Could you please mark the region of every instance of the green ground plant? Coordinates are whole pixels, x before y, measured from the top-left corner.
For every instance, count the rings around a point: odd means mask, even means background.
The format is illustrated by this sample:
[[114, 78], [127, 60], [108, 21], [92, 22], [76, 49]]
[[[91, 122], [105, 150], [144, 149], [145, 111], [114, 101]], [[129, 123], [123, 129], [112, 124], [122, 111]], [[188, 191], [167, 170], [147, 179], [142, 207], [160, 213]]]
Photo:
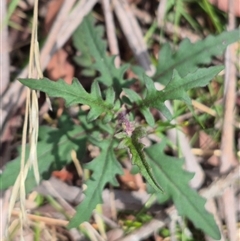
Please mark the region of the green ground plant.
[[[167, 142], [156, 143], [145, 149], [140, 139], [148, 135], [149, 126], [152, 134], [157, 132], [161, 123], [156, 121], [151, 111], [154, 108], [160, 111], [166, 117], [168, 122], [173, 118], [171, 113], [164, 103], [167, 100], [183, 100], [191, 109], [191, 100], [188, 94], [188, 90], [206, 85], [222, 70], [224, 66], [210, 66], [212, 58], [222, 54], [226, 47], [239, 39], [239, 30], [223, 33], [217, 36], [210, 36], [205, 39], [193, 44], [187, 39], [183, 40], [178, 49], [174, 52], [168, 43], [162, 46], [160, 51], [155, 75], [151, 78], [145, 75], [143, 70], [136, 68], [136, 73], [142, 85], [141, 91], [137, 94], [131, 87], [135, 81], [124, 79], [124, 73], [130, 65], [124, 65], [117, 69], [114, 65], [114, 58], [106, 54], [107, 43], [102, 39], [103, 33], [103, 26], [96, 26], [93, 18], [90, 14], [84, 20], [74, 34], [73, 39], [74, 47], [84, 54], [75, 58], [76, 62], [84, 68], [84, 74], [88, 76], [94, 76], [98, 75], [92, 83], [90, 92], [86, 91], [78, 79], [74, 78], [71, 86], [61, 79], [55, 82], [45, 78], [40, 80], [30, 79], [19, 79], [22, 84], [32, 89], [42, 91], [51, 97], [60, 97], [65, 99], [66, 107], [78, 104], [90, 106], [90, 111], [80, 110], [78, 114], [80, 125], [74, 124], [69, 116], [65, 114], [58, 120], [58, 128], [40, 126], [38, 149], [39, 171], [41, 179], [48, 179], [53, 170], [59, 170], [71, 161], [71, 149], [76, 151], [81, 161], [86, 155], [86, 148], [89, 143], [100, 148], [100, 154], [89, 163], [82, 163], [83, 167], [91, 171], [91, 176], [85, 183], [87, 187], [84, 200], [78, 205], [76, 215], [70, 220], [69, 228], [77, 227], [82, 223], [89, 220], [93, 211], [98, 204], [102, 203], [102, 192], [107, 183], [118, 187], [116, 176], [123, 174], [119, 149], [124, 149], [126, 153], [131, 153], [132, 163], [138, 167], [138, 171], [144, 176], [148, 184], [148, 191], [156, 195], [158, 201], [161, 202], [172, 199], [180, 215], [189, 219], [198, 228], [215, 239], [220, 239], [220, 233], [212, 215], [206, 211], [204, 206], [206, 201], [194, 190], [190, 188], [189, 183], [194, 174], [186, 172], [182, 168], [184, 160], [171, 156], [167, 156], [164, 152]], [[20, 158], [16, 158], [6, 166], [4, 171], [0, 176], [1, 189], [5, 189], [13, 185], [18, 175], [20, 164]], [[36, 185], [33, 170], [29, 170], [26, 180], [26, 192], [30, 192]], [[163, 90], [157, 91], [153, 82], [157, 82], [165, 86]], [[139, 111], [143, 117], [141, 123], [133, 122]]]

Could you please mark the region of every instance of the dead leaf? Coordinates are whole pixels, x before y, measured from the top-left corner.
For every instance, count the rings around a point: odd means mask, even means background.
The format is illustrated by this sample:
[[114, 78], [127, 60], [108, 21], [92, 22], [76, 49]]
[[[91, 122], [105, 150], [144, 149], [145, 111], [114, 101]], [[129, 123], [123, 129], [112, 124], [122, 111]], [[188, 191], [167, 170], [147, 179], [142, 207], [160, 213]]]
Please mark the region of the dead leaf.
[[120, 181], [123, 185], [123, 188], [133, 190], [138, 190], [138, 186], [136, 182], [135, 175], [131, 174], [129, 170], [128, 169], [124, 169], [124, 174], [120, 176], [119, 177]]
[[73, 174], [66, 170], [67, 169], [63, 169], [59, 171], [53, 171], [52, 174], [53, 176], [65, 182], [71, 182], [73, 179]]

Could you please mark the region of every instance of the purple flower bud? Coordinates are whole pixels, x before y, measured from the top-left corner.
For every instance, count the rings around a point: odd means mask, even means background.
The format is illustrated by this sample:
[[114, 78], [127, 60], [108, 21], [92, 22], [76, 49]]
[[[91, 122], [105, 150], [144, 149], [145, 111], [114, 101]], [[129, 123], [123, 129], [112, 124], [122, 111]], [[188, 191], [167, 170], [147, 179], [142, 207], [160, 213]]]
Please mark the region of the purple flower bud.
[[118, 120], [120, 124], [121, 124], [123, 129], [127, 134], [129, 136], [131, 136], [134, 129], [133, 126], [128, 119], [126, 112], [127, 111], [123, 111], [119, 113], [118, 116]]

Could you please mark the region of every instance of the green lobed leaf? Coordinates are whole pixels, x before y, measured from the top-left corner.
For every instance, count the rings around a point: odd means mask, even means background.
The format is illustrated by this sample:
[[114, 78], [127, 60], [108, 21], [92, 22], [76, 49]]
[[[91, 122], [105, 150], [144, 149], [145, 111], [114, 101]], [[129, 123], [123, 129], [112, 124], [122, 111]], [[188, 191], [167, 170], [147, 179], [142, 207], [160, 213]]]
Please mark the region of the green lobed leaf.
[[169, 43], [163, 45], [159, 54], [157, 69], [156, 73], [153, 79], [158, 82], [166, 86], [172, 76], [174, 68], [175, 68], [181, 77], [186, 76], [190, 72], [196, 71], [199, 66], [205, 64], [210, 64], [212, 57], [221, 55], [228, 45], [232, 44], [240, 39], [240, 33], [239, 29], [237, 29], [229, 32], [224, 32], [219, 35], [215, 36], [209, 36], [205, 39], [199, 41], [195, 43], [191, 43], [188, 39], [183, 40], [180, 45], [177, 51], [175, 52], [172, 50]]
[[[88, 120], [91, 121], [99, 117], [102, 113], [108, 114], [108, 116], [112, 117], [114, 113], [113, 113], [112, 109], [114, 108], [114, 104], [112, 98], [106, 101], [102, 100], [101, 92], [97, 81], [94, 81], [91, 87], [91, 93], [86, 92], [86, 91], [78, 80], [74, 77], [72, 84], [67, 84], [62, 78], [57, 81], [50, 81], [47, 77], [39, 80], [29, 79], [19, 79], [20, 82], [25, 85], [32, 89], [43, 91], [51, 97], [60, 97], [64, 98], [66, 102], [66, 106], [73, 105], [78, 103], [87, 105], [91, 107], [91, 109], [88, 115]], [[112, 97], [114, 94], [114, 90], [110, 88], [109, 92], [113, 92], [111, 94]], [[112, 118], [107, 118], [109, 120]]]
[[123, 138], [118, 147], [119, 149], [127, 147], [131, 153], [132, 155], [131, 159], [133, 164], [138, 166], [140, 173], [145, 177], [148, 182], [156, 191], [163, 190], [156, 180], [154, 176], [151, 168], [146, 160], [143, 150], [144, 146], [140, 141], [139, 139], [145, 136], [146, 134], [143, 128], [139, 126], [138, 128], [137, 126], [133, 132], [131, 137], [126, 134], [127, 133], [121, 132], [115, 135], [116, 138], [121, 139]]
[[[75, 56], [74, 59], [76, 63], [84, 68], [81, 72], [82, 75], [85, 76], [90, 77], [94, 77], [96, 74], [96, 70], [92, 68], [93, 62], [92, 56], [89, 54], [90, 50], [89, 48], [87, 39], [85, 34], [84, 33], [84, 29], [82, 23], [77, 29], [73, 35], [72, 37], [73, 41], [73, 44], [76, 49], [80, 51], [79, 55]], [[100, 32], [101, 36], [103, 35]]]
[[185, 76], [186, 77], [181, 77], [175, 69], [171, 80], [163, 90], [157, 91], [154, 87], [153, 81], [149, 77], [145, 76], [145, 81], [148, 92], [146, 97], [143, 101], [143, 105], [148, 107], [154, 107], [160, 110], [159, 106], [165, 102], [163, 101], [170, 100], [181, 100], [185, 101], [189, 105], [191, 105], [191, 100], [188, 95], [187, 91], [194, 88], [206, 86], [224, 67], [222, 66], [215, 66], [207, 68], [200, 68], [196, 71]]
[[[182, 169], [184, 162], [183, 160], [165, 155], [163, 151], [165, 144], [161, 142], [160, 144], [156, 144], [146, 149], [145, 150], [148, 162], [150, 165], [156, 178], [157, 182], [161, 183], [162, 188], [164, 189], [165, 195], [171, 197], [180, 215], [184, 216], [191, 220], [195, 226], [203, 231], [214, 239], [220, 240], [220, 233], [212, 215], [206, 211], [204, 207], [206, 200], [199, 195], [195, 190], [191, 189], [188, 183], [193, 176], [193, 174], [187, 172]], [[162, 194], [155, 192], [158, 199], [162, 200]]]
[[138, 109], [144, 116], [147, 122], [150, 126], [154, 126], [154, 120], [149, 108], [155, 108], [162, 112], [162, 114], [169, 120], [173, 119], [171, 113], [165, 105], [164, 102], [167, 100], [180, 100], [184, 101], [189, 105], [191, 105], [191, 100], [188, 95], [187, 91], [193, 88], [201, 87], [206, 85], [224, 68], [221, 66], [215, 66], [207, 68], [200, 68], [196, 71], [185, 76], [186, 77], [181, 77], [175, 69], [171, 80], [164, 89], [160, 91], [156, 90], [153, 80], [148, 77], [149, 76], [144, 75], [143, 81], [144, 80], [147, 91], [145, 98], [141, 98], [137, 93], [130, 89], [123, 88], [125, 93], [133, 104], [133, 103], [137, 105]]
[[[127, 84], [123, 77], [124, 73], [128, 67], [128, 65], [124, 65], [119, 68], [116, 68], [114, 62], [115, 56], [107, 56], [106, 51], [106, 41], [102, 39], [104, 31], [102, 26], [95, 26], [95, 22], [93, 17], [90, 13], [89, 15], [85, 17], [83, 21], [73, 35], [74, 44], [76, 48], [85, 53], [87, 47], [88, 52], [89, 56], [95, 60], [91, 65], [91, 70], [96, 70], [100, 73], [100, 77], [96, 79], [107, 86], [114, 86], [115, 90], [119, 93], [121, 92], [121, 86]], [[88, 61], [86, 64], [89, 70], [90, 66]]]
[[[84, 130], [78, 126], [74, 126], [70, 120], [64, 116], [60, 119], [59, 129], [44, 126], [39, 129], [41, 140], [39, 141], [37, 146], [38, 162], [40, 177], [43, 179], [47, 179], [50, 177], [52, 170], [60, 170], [64, 166], [72, 159], [70, 154], [71, 150], [76, 150], [79, 156], [83, 156], [85, 152], [86, 146], [86, 134]], [[6, 165], [3, 172], [0, 176], [0, 189], [3, 190], [8, 188], [13, 185], [19, 173], [20, 167], [20, 157], [18, 157]], [[33, 169], [30, 169], [28, 173], [27, 178], [25, 183], [27, 192], [31, 191], [36, 185]], [[27, 157], [29, 152], [29, 147], [27, 146]]]
[[98, 142], [98, 144], [101, 148], [101, 152], [99, 156], [89, 163], [83, 167], [90, 170], [93, 172], [89, 180], [86, 181], [87, 188], [85, 192], [85, 197], [84, 199], [77, 208], [77, 212], [73, 218], [71, 219], [68, 228], [78, 227], [82, 223], [89, 220], [91, 216], [92, 212], [98, 204], [102, 203], [102, 192], [104, 188], [107, 183], [111, 183], [113, 185], [117, 187], [118, 183], [115, 176], [119, 174], [123, 174], [122, 168], [120, 164], [117, 160], [114, 153], [114, 149], [113, 149], [116, 144], [110, 139]]

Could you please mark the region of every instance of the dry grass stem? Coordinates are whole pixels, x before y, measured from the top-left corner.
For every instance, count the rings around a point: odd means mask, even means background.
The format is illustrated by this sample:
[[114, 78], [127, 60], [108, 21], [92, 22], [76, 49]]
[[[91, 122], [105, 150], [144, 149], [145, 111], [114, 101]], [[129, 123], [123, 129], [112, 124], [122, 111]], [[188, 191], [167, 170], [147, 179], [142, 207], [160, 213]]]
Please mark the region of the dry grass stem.
[[41, 52], [40, 62], [43, 69], [44, 69], [48, 66], [47, 65], [49, 62], [52, 55], [58, 48], [54, 47], [56, 43], [59, 32], [69, 16], [68, 15], [73, 6], [76, 1], [77, 0], [65, 0], [63, 3], [61, 8], [57, 15], [55, 20], [53, 24], [49, 33], [48, 32], [48, 37], [45, 44], [42, 49]]
[[[225, 73], [224, 96], [224, 106], [225, 108], [224, 113], [224, 117], [222, 130], [221, 145], [222, 154], [221, 159], [221, 173], [227, 172], [232, 167], [237, 165], [236, 159], [234, 153], [234, 115], [235, 111], [236, 91], [236, 68], [235, 64], [237, 63], [236, 54], [236, 44], [231, 44], [227, 49], [225, 55], [225, 63], [226, 69]], [[230, 11], [229, 16], [229, 25], [228, 30], [233, 30], [235, 27], [234, 15], [233, 17]]]
[[[225, 58], [225, 65], [226, 69], [225, 73], [224, 94], [224, 100], [225, 98], [224, 107], [225, 107], [221, 141], [221, 155], [220, 162], [221, 160], [220, 172], [225, 173], [238, 164], [234, 152], [234, 119], [236, 95], [236, 67], [235, 65], [237, 60], [236, 57], [236, 43], [227, 47]], [[224, 191], [222, 199], [223, 197], [225, 220], [228, 231], [228, 237], [230, 241], [236, 241], [237, 233], [237, 220], [236, 213], [235, 196], [233, 187], [229, 187]], [[232, 0], [229, 0], [228, 26], [228, 30], [232, 30], [236, 28], [236, 20], [234, 15], [234, 11], [237, 6], [235, 6], [236, 1]]]
[[217, 115], [216, 111], [201, 103], [197, 101], [193, 100], [192, 101], [192, 105], [196, 108], [202, 112], [204, 112], [212, 116], [216, 117]]
[[239, 168], [236, 168], [230, 172], [227, 176], [223, 176], [215, 181], [207, 188], [201, 190], [200, 193], [201, 195], [207, 199], [213, 199], [211, 198], [222, 196], [223, 192], [229, 187], [237, 185], [236, 184], [240, 179], [239, 172]]
[[[21, 215], [19, 215], [20, 221], [21, 238], [23, 239], [23, 227], [27, 222], [27, 218], [25, 208], [25, 201], [26, 197], [25, 182], [29, 167], [33, 167], [36, 183], [39, 183], [40, 179], [38, 168], [37, 152], [38, 130], [39, 126], [38, 119], [38, 98], [36, 92], [27, 88], [27, 94], [25, 116], [24, 122], [22, 139], [21, 160], [20, 170], [19, 175], [13, 187], [10, 201], [9, 210], [9, 221], [10, 219], [10, 215], [16, 201], [19, 197], [20, 201], [20, 205]], [[38, 0], [35, 0], [34, 4], [34, 8], [32, 33], [30, 49], [30, 55], [28, 75], [29, 78], [38, 78], [42, 77], [42, 74], [40, 68], [38, 50], [37, 30], [38, 22]], [[29, 155], [26, 162], [26, 149], [27, 137], [29, 137], [29, 148], [30, 146]], [[38, 68], [35, 67], [38, 66]]]
[[[7, 0], [3, 0], [1, 1], [0, 14], [0, 94], [1, 96], [6, 89], [9, 83], [10, 77], [10, 68], [9, 70], [10, 64], [8, 48], [8, 29], [7, 24], [4, 20], [7, 18]], [[0, 124], [2, 127], [2, 117], [1, 120]]]
[[164, 24], [165, 12], [166, 10], [167, 0], [161, 0], [158, 7], [157, 12], [157, 18], [158, 24], [159, 26], [163, 26]]
[[[97, 225], [97, 227], [101, 236], [104, 240], [107, 240], [107, 237], [105, 229], [105, 224], [103, 219], [99, 212], [96, 210], [95, 210], [94, 214], [93, 212], [94, 219]], [[99, 206], [96, 209], [100, 208], [99, 207], [101, 205], [97, 205]]]
[[221, 153], [221, 151], [219, 150], [203, 150], [199, 148], [193, 148], [191, 149], [193, 154], [199, 156], [209, 156], [214, 155], [220, 157]]
[[99, 234], [92, 226], [92, 225], [87, 222], [82, 223], [81, 225], [87, 232], [91, 241], [105, 241]]
[[[214, 155], [220, 157], [221, 155], [221, 150], [203, 150], [199, 148], [192, 148], [192, 151], [194, 155], [201, 156], [210, 156]], [[240, 158], [240, 151], [239, 151], [236, 153], [239, 158]]]
[[116, 56], [115, 61], [115, 65], [117, 68], [120, 67], [120, 60], [119, 51], [115, 28], [113, 15], [112, 8], [110, 4], [110, 0], [102, 0], [102, 2], [104, 13], [106, 25], [107, 36], [110, 50], [111, 54]]
[[70, 37], [82, 21], [85, 16], [91, 11], [93, 7], [98, 1], [99, 0], [81, 0], [75, 7], [71, 12], [61, 28], [57, 36], [56, 42], [55, 44], [55, 48], [58, 49], [62, 47]]
[[143, 67], [148, 75], [151, 76], [155, 73], [155, 69], [150, 60], [149, 54], [148, 53], [146, 44], [144, 41], [143, 35], [140, 27], [136, 19], [131, 10], [131, 8], [127, 1], [125, 0], [120, 1], [114, 0], [113, 3], [114, 9], [117, 16], [118, 20], [127, 39], [130, 47], [140, 65]]
[[1, 192], [0, 197], [0, 204], [1, 214], [0, 231], [0, 240], [4, 238], [7, 234], [6, 230], [7, 230], [8, 211], [8, 210], [10, 194], [11, 196], [11, 190], [9, 189], [4, 192], [6, 193]]
[[80, 162], [77, 157], [77, 154], [75, 150], [72, 150], [71, 153], [71, 157], [77, 171], [79, 177], [82, 178], [83, 176], [83, 170], [80, 164]]
[[131, 10], [136, 17], [143, 23], [147, 24], [151, 24], [153, 20], [152, 16], [146, 11], [143, 10], [138, 8], [136, 5], [131, 5]]
[[67, 213], [71, 216], [75, 215], [76, 212], [74, 208], [67, 202], [61, 197], [51, 184], [51, 182], [47, 181], [43, 181], [43, 184], [46, 189], [50, 194], [52, 196], [56, 198], [58, 202], [63, 208], [66, 212]]
[[[208, 199], [206, 205], [205, 204], [206, 210], [207, 210], [211, 213], [213, 214], [215, 220], [217, 225], [218, 225], [221, 235], [221, 239], [218, 241], [224, 241], [226, 240], [223, 234], [224, 232], [223, 233], [223, 228], [222, 224], [221, 219], [219, 216], [219, 214], [215, 201], [212, 199]], [[206, 237], [205, 235], [206, 241], [213, 241], [215, 240], [210, 237], [206, 235]]]
[[115, 203], [115, 195], [113, 190], [114, 190], [112, 186], [110, 186], [110, 206], [112, 218], [113, 220], [117, 220], [117, 211]]
[[[27, 214], [27, 218], [30, 220], [39, 222], [43, 222], [47, 225], [53, 225], [62, 227], [66, 227], [68, 225], [68, 221], [64, 220], [57, 219], [46, 217], [45, 217], [31, 214]], [[17, 210], [13, 210], [12, 213], [13, 216], [15, 216], [19, 217], [21, 215], [21, 211]]]

